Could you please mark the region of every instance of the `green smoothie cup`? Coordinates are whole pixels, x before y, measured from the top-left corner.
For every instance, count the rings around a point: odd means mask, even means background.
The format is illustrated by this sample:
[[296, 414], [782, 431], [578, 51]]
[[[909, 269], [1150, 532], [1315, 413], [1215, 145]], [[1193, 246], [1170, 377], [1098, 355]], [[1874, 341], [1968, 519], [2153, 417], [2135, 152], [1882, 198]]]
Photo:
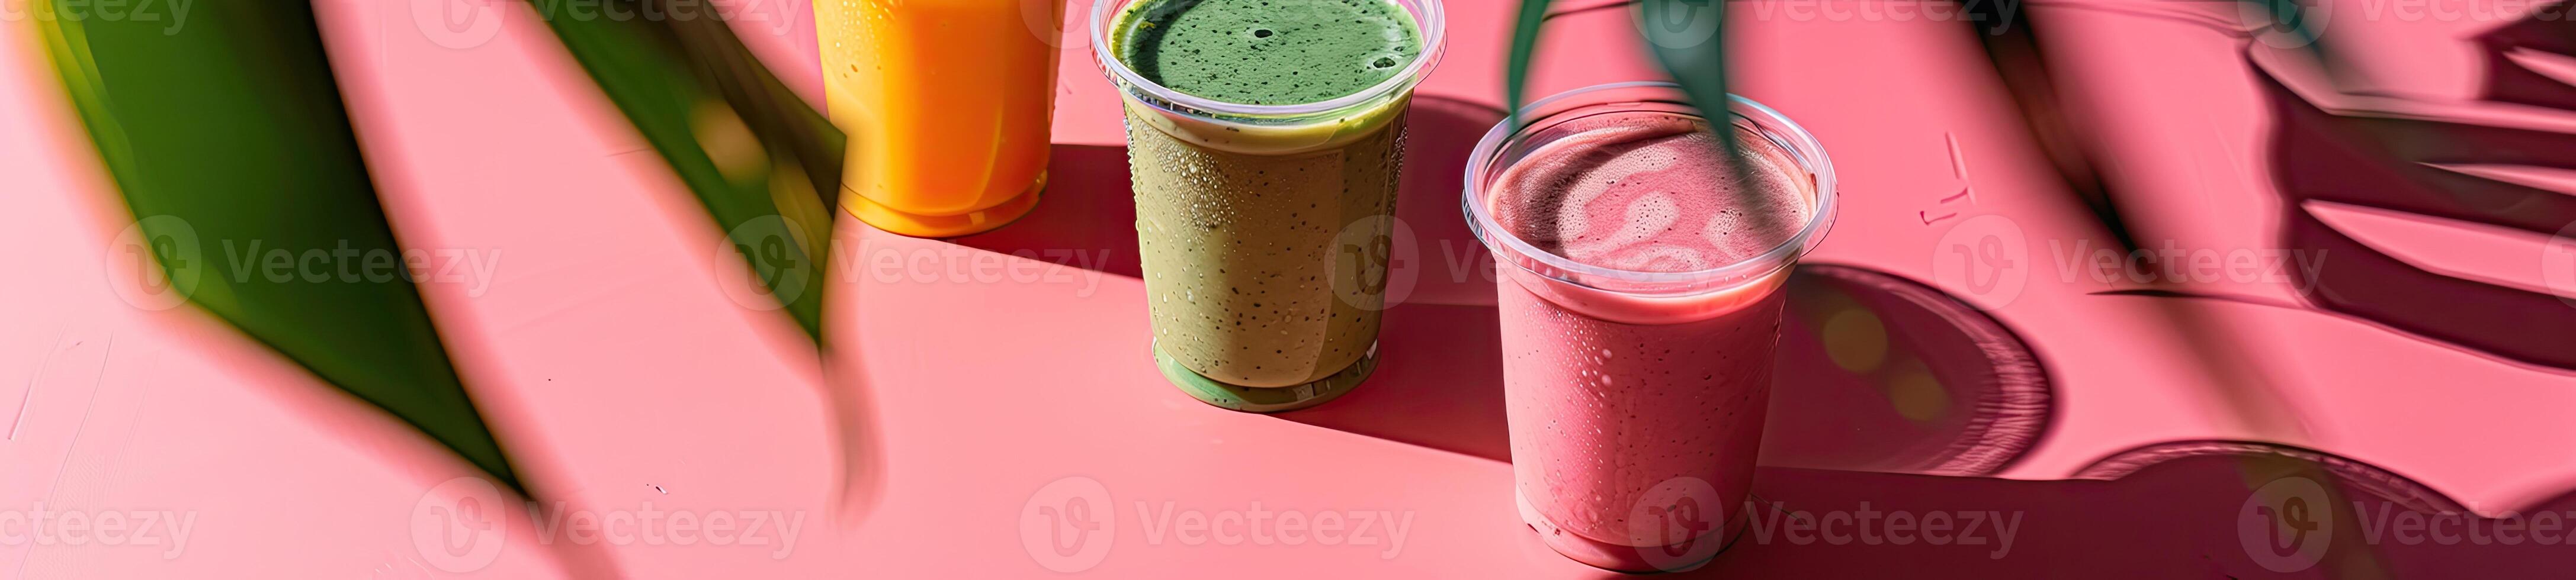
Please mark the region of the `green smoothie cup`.
[[1444, 43], [1441, 3], [1431, 0], [1099, 0], [1091, 15], [1092, 46], [1099, 65], [1122, 94], [1137, 215], [1137, 229], [1154, 335], [1154, 356], [1165, 377], [1199, 401], [1238, 411], [1277, 412], [1318, 405], [1354, 388], [1372, 371], [1387, 277], [1387, 248], [1403, 158], [1404, 120], [1412, 90], [1434, 67]]

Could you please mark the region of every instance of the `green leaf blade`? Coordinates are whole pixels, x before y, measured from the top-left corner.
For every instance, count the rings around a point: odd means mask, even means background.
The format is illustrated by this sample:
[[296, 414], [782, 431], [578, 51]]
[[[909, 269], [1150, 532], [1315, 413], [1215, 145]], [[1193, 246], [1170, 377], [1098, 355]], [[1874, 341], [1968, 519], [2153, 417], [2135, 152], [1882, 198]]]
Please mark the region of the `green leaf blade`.
[[[832, 225], [836, 216], [846, 137], [821, 114], [788, 90], [733, 34], [723, 21], [715, 19], [612, 19], [580, 17], [566, 0], [540, 0], [530, 3], [568, 51], [698, 199], [761, 284], [811, 340], [821, 341], [823, 293]], [[667, 0], [608, 0], [625, 10], [641, 11]]]
[[1521, 108], [1526, 103], [1525, 94], [1529, 71], [1547, 16], [1550, 0], [1521, 0], [1514, 25], [1514, 33], [1507, 58], [1506, 69], [1506, 110], [1511, 119], [1511, 123], [1516, 126], [1520, 123], [1519, 114]]
[[[38, 19], [37, 25], [79, 116], [146, 240], [156, 241], [154, 261], [167, 275], [195, 280], [185, 297], [330, 383], [410, 423], [509, 486], [520, 485], [499, 445], [464, 389], [411, 276], [397, 270], [370, 275], [363, 263], [367, 256], [403, 256], [374, 190], [337, 89], [312, 12], [304, 4], [210, 3], [184, 30], [166, 30], [158, 22], [104, 19]], [[323, 253], [326, 272], [306, 265], [312, 252]]]

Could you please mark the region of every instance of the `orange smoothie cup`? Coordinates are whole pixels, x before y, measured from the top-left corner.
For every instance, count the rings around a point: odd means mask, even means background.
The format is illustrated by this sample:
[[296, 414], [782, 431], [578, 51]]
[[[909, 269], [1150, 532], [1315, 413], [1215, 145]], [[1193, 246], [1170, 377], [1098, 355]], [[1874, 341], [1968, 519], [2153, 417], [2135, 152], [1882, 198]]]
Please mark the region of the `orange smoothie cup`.
[[828, 115], [850, 137], [843, 180], [843, 207], [866, 224], [894, 233], [919, 237], [956, 237], [995, 229], [1031, 211], [1045, 185], [1062, 0], [869, 0], [816, 2], [815, 8]]

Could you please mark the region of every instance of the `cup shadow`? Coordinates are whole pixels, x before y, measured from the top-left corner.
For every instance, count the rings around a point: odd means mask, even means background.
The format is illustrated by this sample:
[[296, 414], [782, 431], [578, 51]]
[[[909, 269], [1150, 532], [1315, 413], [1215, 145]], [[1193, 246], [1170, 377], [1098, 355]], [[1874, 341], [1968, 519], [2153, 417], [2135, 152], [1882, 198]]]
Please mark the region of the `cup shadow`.
[[[2034, 446], [2049, 425], [2052, 395], [2042, 364], [2022, 340], [1993, 319], [1928, 286], [1888, 274], [1849, 266], [1817, 264], [1802, 266], [1791, 281], [1761, 462], [1767, 466], [1933, 475], [1989, 475], [2001, 470]], [[1381, 366], [1368, 382], [1332, 403], [1276, 416], [1288, 420], [1499, 461], [1510, 460], [1509, 434], [1505, 418], [1497, 312], [1492, 306], [1409, 303], [1389, 310], [1380, 340]]]
[[1835, 264], [1804, 264], [1785, 286], [1791, 297], [1784, 316], [1762, 458], [1764, 465], [1932, 475], [1989, 475], [2008, 467], [2042, 437], [2051, 421], [2053, 390], [2044, 366], [2029, 345], [1998, 320], [1928, 285], [1879, 271]]
[[1405, 166], [1396, 207], [1387, 296], [1391, 306], [1384, 314], [1378, 349], [1383, 362], [1365, 383], [1335, 401], [1309, 409], [1276, 415], [1287, 420], [1498, 461], [1510, 460], [1501, 377], [1502, 364], [1494, 292], [1494, 263], [1466, 225], [1461, 208], [1464, 170], [1477, 140], [1505, 115], [1498, 107], [1450, 97], [1417, 95], [1408, 114]]
[[[1472, 148], [1485, 131], [1504, 116], [1501, 110], [1489, 105], [1437, 95], [1416, 95], [1408, 112], [1405, 161], [1395, 215], [1399, 230], [1391, 269], [1404, 293], [1399, 302], [1492, 304], [1490, 264], [1473, 261], [1483, 254], [1459, 214], [1461, 176]], [[1061, 263], [1063, 252], [1105, 252], [1106, 261], [1075, 261], [1107, 274], [1140, 277], [1129, 160], [1124, 147], [1056, 143], [1051, 149], [1047, 187], [1037, 207], [1021, 219], [989, 232], [952, 239], [954, 243], [1001, 253], [1019, 253]]]
[[[1803, 265], [1790, 286], [1763, 460], [1766, 465], [1920, 474], [1981, 475], [1997, 472], [2032, 446], [2045, 429], [2050, 408], [2049, 382], [2036, 356], [2009, 328], [1926, 284], [1848, 265]], [[1495, 264], [1460, 213], [1464, 169], [1476, 141], [1504, 115], [1497, 107], [1450, 97], [1418, 95], [1408, 116], [1406, 164], [1396, 211], [1388, 302], [1378, 347], [1383, 363], [1365, 384], [1333, 402], [1277, 418], [1497, 461], [1511, 457], [1502, 388], [1499, 323], [1494, 306]], [[1071, 261], [1121, 276], [1140, 277], [1127, 155], [1121, 147], [1057, 144], [1052, 151], [1049, 188], [1037, 209], [1017, 222], [990, 232], [953, 240], [961, 245], [1055, 261], [1066, 252], [1097, 252], [1106, 259]]]
[[1338, 399], [1312, 408], [1274, 415], [1280, 419], [1503, 462], [1510, 459], [1509, 436], [1506, 423], [1497, 312], [1494, 306], [1407, 304], [1387, 310], [1379, 339], [1380, 366], [1368, 380]]
[[[1945, 475], [1982, 475], [1997, 472], [2032, 447], [2045, 429], [2050, 408], [2049, 383], [2036, 355], [2010, 330], [1966, 304], [1925, 285], [1888, 274], [1846, 266], [1811, 265], [1793, 277], [1764, 449], [1766, 465]], [[1476, 141], [1505, 114], [1499, 108], [1463, 100], [1418, 96], [1412, 113], [1403, 193], [1400, 202], [1390, 298], [1401, 304], [1388, 311], [1379, 344], [1384, 363], [1368, 383], [1333, 403], [1279, 416], [1284, 419], [1494, 460], [1509, 461], [1494, 292], [1495, 263], [1467, 226], [1460, 207], [1464, 170]]]
[[[961, 245], [1070, 265], [1087, 265], [1099, 272], [1135, 278], [1141, 276], [1135, 229], [1136, 214], [1133, 205], [1126, 151], [1121, 147], [1065, 144], [1054, 144], [1049, 155], [1048, 184], [1035, 209], [1018, 220], [995, 230], [950, 240]], [[1067, 260], [1068, 252], [1079, 252], [1100, 258], [1084, 260]]]
[[1395, 215], [1399, 230], [1394, 236], [1390, 269], [1389, 301], [1405, 304], [1454, 304], [1491, 306], [1495, 303], [1493, 262], [1469, 229], [1460, 204], [1464, 194], [1464, 171], [1476, 144], [1488, 130], [1504, 118], [1504, 111], [1491, 105], [1454, 98], [1424, 95], [1416, 97], [1408, 117], [1407, 154]]

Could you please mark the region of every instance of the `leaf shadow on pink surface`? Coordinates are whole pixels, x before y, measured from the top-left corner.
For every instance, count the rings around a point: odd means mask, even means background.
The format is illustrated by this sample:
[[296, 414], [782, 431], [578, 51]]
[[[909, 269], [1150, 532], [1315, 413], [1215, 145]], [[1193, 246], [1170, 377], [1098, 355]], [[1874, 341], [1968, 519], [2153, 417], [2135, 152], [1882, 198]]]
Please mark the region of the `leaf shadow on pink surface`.
[[2576, 87], [2527, 67], [2516, 59], [2534, 57], [2536, 52], [2552, 55], [2576, 67], [2576, 54], [2576, 23], [2566, 20], [2562, 3], [2559, 18], [2543, 18], [2544, 12], [2476, 36], [2472, 41], [2480, 46], [2488, 74], [2484, 84], [2485, 99], [2576, 111]]
[[[2576, 134], [2515, 127], [2491, 120], [2446, 120], [2399, 112], [2335, 110], [2311, 101], [2268, 65], [2257, 61], [2255, 80], [2270, 106], [2277, 126], [2270, 145], [2276, 186], [2285, 200], [2283, 246], [2315, 255], [2323, 262], [2313, 273], [2299, 271], [2297, 283], [2315, 288], [2305, 301], [2321, 310], [2360, 319], [2424, 340], [2492, 358], [2559, 369], [2576, 369], [2576, 313], [2556, 296], [2427, 270], [2372, 246], [2321, 220], [2312, 208], [2319, 202], [2401, 214], [2418, 222], [2453, 221], [2551, 236], [2576, 223], [2576, 195], [2443, 168], [2447, 166], [2510, 166], [2576, 170]], [[2490, 98], [2549, 106], [2576, 104], [2576, 88], [2538, 75], [2506, 59], [2501, 52], [2536, 42], [2538, 46], [2564, 48], [2576, 24], [2534, 21], [2511, 25], [2481, 38], [2490, 55]]]

